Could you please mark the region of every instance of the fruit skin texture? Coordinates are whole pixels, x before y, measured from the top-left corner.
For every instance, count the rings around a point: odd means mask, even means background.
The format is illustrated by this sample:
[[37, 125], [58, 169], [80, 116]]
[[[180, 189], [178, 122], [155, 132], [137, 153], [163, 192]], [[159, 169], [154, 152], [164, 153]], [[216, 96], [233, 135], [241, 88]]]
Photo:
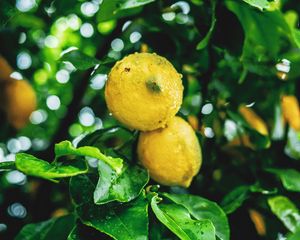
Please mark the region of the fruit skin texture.
[[189, 187], [193, 178], [199, 171], [202, 161], [201, 149], [195, 133], [190, 125], [180, 117], [175, 117], [170, 120], [165, 128], [147, 132], [140, 133], [137, 150], [139, 159], [142, 165], [149, 170], [150, 175], [154, 180], [163, 185]]
[[114, 117], [129, 128], [136, 129], [143, 131], [148, 131], [164, 127], [169, 120], [175, 116], [181, 106], [183, 95], [183, 87], [180, 75], [168, 60], [155, 54], [145, 53], [136, 53], [128, 56], [116, 63], [109, 74], [105, 89], [105, 97], [108, 108]]
[[239, 111], [247, 123], [254, 129], [258, 132], [263, 135], [268, 135], [268, 129], [264, 121], [250, 108], [242, 105], [242, 106], [239, 107]]
[[284, 120], [295, 130], [298, 131], [300, 130], [300, 108], [299, 103], [296, 97], [292, 95], [285, 95], [287, 96], [282, 96], [281, 100], [281, 104], [283, 113]]
[[30, 114], [36, 109], [36, 96], [34, 91], [31, 86], [27, 81], [23, 80], [15, 80], [6, 84], [4, 91], [4, 111], [6, 112], [7, 118], [10, 124], [17, 129], [23, 128], [27, 123], [29, 119]]

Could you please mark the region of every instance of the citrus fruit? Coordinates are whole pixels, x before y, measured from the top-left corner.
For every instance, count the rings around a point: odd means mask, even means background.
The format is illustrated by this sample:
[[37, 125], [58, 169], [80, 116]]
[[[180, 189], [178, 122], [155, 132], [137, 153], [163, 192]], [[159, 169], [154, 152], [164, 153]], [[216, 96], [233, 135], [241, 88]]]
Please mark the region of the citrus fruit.
[[299, 129], [300, 131], [300, 110], [299, 103], [296, 97], [292, 95], [285, 95], [287, 96], [282, 96], [281, 101], [282, 110], [284, 119], [292, 128], [298, 131]]
[[186, 121], [179, 117], [174, 117], [168, 122], [167, 127], [147, 132], [141, 132], [139, 137], [137, 150], [139, 159], [142, 165], [149, 170], [150, 176], [156, 181], [164, 185], [188, 187], [190, 185], [193, 178], [198, 172], [202, 162], [201, 149], [197, 138], [191, 126]]
[[4, 111], [6, 112], [7, 118], [10, 124], [17, 129], [23, 128], [27, 123], [29, 119], [30, 114], [36, 109], [36, 96], [34, 91], [31, 86], [27, 81], [23, 80], [15, 80], [6, 84], [4, 91]]
[[105, 96], [107, 105], [109, 110], [115, 118], [128, 127], [133, 129], [137, 129], [143, 131], [147, 131], [157, 129], [165, 126], [168, 121], [175, 116], [181, 106], [183, 94], [183, 87], [180, 75], [169, 61], [165, 58], [155, 54], [145, 53], [136, 53], [128, 56], [116, 63], [109, 74], [107, 83], [105, 89]]
[[268, 129], [264, 121], [250, 108], [243, 105], [242, 105], [239, 107], [239, 111], [240, 113], [248, 124], [254, 129], [258, 132], [263, 135], [268, 135]]

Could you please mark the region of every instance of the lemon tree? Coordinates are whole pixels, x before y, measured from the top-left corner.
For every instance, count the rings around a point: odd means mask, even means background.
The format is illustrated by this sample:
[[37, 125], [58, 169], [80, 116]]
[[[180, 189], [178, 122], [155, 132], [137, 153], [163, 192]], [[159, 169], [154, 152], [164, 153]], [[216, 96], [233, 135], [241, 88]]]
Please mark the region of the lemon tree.
[[0, 239], [61, 240], [117, 239], [122, 240], [171, 240], [300, 239], [300, 206], [299, 202], [300, 182], [300, 121], [299, 98], [300, 58], [299, 3], [295, 0], [118, 0], [86, 1], [68, 0], [62, 1], [0, 0]]

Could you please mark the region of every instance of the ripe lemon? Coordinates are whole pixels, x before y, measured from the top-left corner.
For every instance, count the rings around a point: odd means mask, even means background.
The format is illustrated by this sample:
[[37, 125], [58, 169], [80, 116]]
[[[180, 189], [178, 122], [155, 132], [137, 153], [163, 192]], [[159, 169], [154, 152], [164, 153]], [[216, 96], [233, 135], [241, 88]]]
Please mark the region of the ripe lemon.
[[36, 109], [36, 96], [34, 91], [31, 86], [27, 81], [23, 80], [15, 80], [6, 84], [4, 91], [4, 109], [6, 113], [8, 121], [11, 125], [17, 129], [23, 128], [27, 123], [29, 119], [30, 114]]
[[264, 121], [250, 108], [243, 105], [242, 105], [239, 107], [239, 111], [240, 113], [248, 124], [254, 129], [258, 132], [263, 135], [268, 135], [268, 129]]
[[283, 96], [281, 99], [281, 104], [282, 108], [283, 116], [285, 120], [291, 127], [297, 131], [300, 130], [300, 112], [299, 103], [296, 97], [292, 95], [288, 96]]
[[6, 60], [7, 59], [3, 58], [0, 54], [0, 82], [3, 81], [8, 82], [6, 81], [11, 81], [10, 75], [11, 75], [12, 72], [13, 74], [13, 70], [12, 68]]
[[183, 94], [183, 87], [180, 74], [176, 71], [172, 64], [166, 59], [155, 54], [145, 53], [134, 53], [117, 62], [110, 72], [105, 89], [105, 97], [108, 108], [114, 117], [122, 123], [130, 128], [146, 131], [157, 129], [165, 126], [168, 121], [175, 116], [181, 106]]
[[175, 117], [170, 120], [165, 128], [155, 130], [148, 132], [142, 132], [139, 137], [137, 150], [139, 159], [142, 165], [149, 170], [150, 175], [154, 180], [163, 185], [189, 187], [193, 178], [198, 172], [202, 162], [201, 149], [195, 133], [190, 125], [180, 117]]

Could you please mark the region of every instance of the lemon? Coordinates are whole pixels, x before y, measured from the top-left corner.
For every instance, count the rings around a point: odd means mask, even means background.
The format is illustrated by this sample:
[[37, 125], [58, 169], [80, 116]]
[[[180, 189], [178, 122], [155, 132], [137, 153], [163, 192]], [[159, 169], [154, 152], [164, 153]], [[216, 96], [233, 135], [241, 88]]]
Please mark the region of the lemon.
[[282, 108], [283, 116], [285, 120], [291, 127], [297, 131], [300, 130], [300, 112], [299, 103], [296, 97], [292, 95], [285, 95], [287, 96], [282, 96], [281, 100], [281, 104]]
[[138, 157], [142, 165], [149, 170], [150, 175], [154, 180], [163, 185], [189, 187], [193, 178], [199, 171], [202, 161], [201, 149], [198, 140], [192, 127], [180, 117], [175, 117], [170, 120], [165, 128], [147, 132], [141, 132], [138, 141], [138, 148], [137, 146]]
[[4, 109], [6, 113], [8, 121], [11, 125], [17, 129], [23, 128], [27, 123], [29, 119], [30, 114], [36, 109], [36, 96], [34, 91], [31, 86], [27, 81], [23, 80], [15, 80], [7, 84], [4, 89]]
[[175, 116], [181, 106], [183, 94], [183, 87], [180, 75], [169, 61], [163, 57], [154, 54], [146, 53], [136, 53], [128, 56], [116, 63], [109, 74], [107, 83], [105, 89], [105, 95], [107, 106], [109, 110], [115, 118], [128, 127], [133, 129], [137, 129], [143, 131], [148, 131], [164, 127], [169, 120]]
[[13, 74], [13, 70], [12, 68], [6, 60], [7, 59], [3, 58], [0, 54], [0, 82], [3, 81], [11, 81], [10, 75], [11, 75], [12, 72]]
[[242, 105], [239, 107], [239, 111], [240, 113], [248, 124], [254, 129], [258, 132], [263, 135], [268, 135], [268, 129], [264, 121], [250, 108], [243, 105]]

